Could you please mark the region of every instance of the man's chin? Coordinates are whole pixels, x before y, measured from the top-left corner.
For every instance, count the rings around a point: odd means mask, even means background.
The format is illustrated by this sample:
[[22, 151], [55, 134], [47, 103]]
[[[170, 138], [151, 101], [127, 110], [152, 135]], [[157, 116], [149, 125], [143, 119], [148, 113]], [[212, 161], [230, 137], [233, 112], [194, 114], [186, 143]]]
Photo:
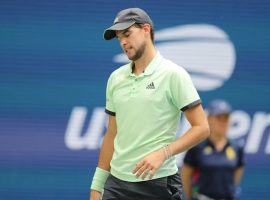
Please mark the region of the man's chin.
[[130, 55], [126, 54], [129, 60], [131, 61], [135, 61], [139, 59], [141, 57], [137, 55], [139, 54], [132, 54]]
[[138, 60], [134, 57], [136, 56], [127, 56], [130, 61], [135, 61]]

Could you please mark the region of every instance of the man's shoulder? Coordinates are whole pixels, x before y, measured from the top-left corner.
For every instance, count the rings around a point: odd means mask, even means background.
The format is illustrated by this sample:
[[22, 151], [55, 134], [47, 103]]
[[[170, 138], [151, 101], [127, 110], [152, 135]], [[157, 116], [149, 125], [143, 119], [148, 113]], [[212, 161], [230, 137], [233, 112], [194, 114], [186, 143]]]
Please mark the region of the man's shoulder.
[[240, 151], [244, 149], [244, 141], [242, 140], [234, 140], [230, 139], [229, 142], [230, 146], [234, 148], [236, 151]]
[[196, 148], [201, 150], [208, 146], [209, 146], [209, 142], [207, 139], [201, 142], [197, 145], [195, 146]]
[[130, 66], [130, 63], [123, 65], [114, 70], [110, 75], [110, 77], [115, 77], [116, 76], [123, 75], [127, 74]]
[[187, 74], [187, 73], [186, 69], [182, 66], [179, 65], [168, 59], [163, 59], [162, 65], [161, 66], [161, 70], [163, 70], [163, 71], [168, 73], [169, 74]]
[[209, 141], [205, 140], [201, 142], [190, 149], [189, 151], [193, 151], [194, 153], [198, 153], [202, 151], [203, 151], [204, 148], [208, 146], [209, 146], [208, 142]]

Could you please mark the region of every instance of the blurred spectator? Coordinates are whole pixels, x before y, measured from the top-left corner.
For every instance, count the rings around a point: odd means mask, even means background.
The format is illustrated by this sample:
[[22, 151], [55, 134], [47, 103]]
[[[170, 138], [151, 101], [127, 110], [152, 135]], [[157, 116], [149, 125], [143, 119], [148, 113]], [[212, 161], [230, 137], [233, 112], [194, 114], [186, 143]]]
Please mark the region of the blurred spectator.
[[208, 107], [208, 120], [211, 134], [209, 138], [205, 141], [189, 150], [186, 154], [184, 160], [184, 164], [182, 170], [182, 176], [185, 195], [187, 200], [204, 200], [219, 199], [234, 200], [239, 192], [238, 186], [242, 176], [245, 163], [244, 158], [243, 147], [227, 138], [226, 134], [228, 130], [231, 111], [231, 106], [226, 101], [220, 100], [213, 100]]

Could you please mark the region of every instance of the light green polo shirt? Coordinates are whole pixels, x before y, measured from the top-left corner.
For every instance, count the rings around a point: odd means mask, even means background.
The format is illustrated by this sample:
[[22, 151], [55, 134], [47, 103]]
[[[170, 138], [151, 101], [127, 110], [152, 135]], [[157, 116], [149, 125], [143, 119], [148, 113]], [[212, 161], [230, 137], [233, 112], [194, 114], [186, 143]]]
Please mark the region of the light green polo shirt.
[[[183, 68], [164, 58], [158, 52], [146, 68], [144, 72], [138, 76], [132, 74], [132, 63], [127, 64], [114, 71], [109, 78], [107, 85], [106, 96], [106, 112], [111, 115], [115, 115], [117, 126], [117, 134], [114, 141], [114, 153], [110, 164], [111, 168], [111, 174], [116, 177], [122, 180], [132, 182], [142, 181], [142, 178], [137, 178], [132, 172], [136, 164], [149, 154], [176, 140], [176, 130], [180, 118], [181, 112], [191, 107], [200, 103], [200, 98], [188, 74]], [[178, 170], [176, 163], [175, 156], [165, 162], [158, 170], [153, 178], [159, 178], [175, 174]]]

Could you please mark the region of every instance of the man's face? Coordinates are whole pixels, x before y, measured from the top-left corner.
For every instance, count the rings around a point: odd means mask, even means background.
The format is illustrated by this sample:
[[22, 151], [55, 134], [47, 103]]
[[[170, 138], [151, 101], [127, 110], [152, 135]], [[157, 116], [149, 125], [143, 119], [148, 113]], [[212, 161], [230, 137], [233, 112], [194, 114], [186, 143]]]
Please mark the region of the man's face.
[[129, 28], [122, 31], [116, 31], [116, 35], [120, 43], [120, 45], [127, 56], [130, 60], [135, 61], [141, 57], [145, 50], [146, 46], [146, 33], [144, 29], [140, 27], [134, 25], [130, 27]]
[[211, 132], [211, 134], [217, 134], [221, 136], [222, 135], [226, 135], [227, 131], [228, 131], [230, 119], [230, 115], [228, 114], [220, 114], [218, 115], [210, 115], [208, 118], [209, 123]]

